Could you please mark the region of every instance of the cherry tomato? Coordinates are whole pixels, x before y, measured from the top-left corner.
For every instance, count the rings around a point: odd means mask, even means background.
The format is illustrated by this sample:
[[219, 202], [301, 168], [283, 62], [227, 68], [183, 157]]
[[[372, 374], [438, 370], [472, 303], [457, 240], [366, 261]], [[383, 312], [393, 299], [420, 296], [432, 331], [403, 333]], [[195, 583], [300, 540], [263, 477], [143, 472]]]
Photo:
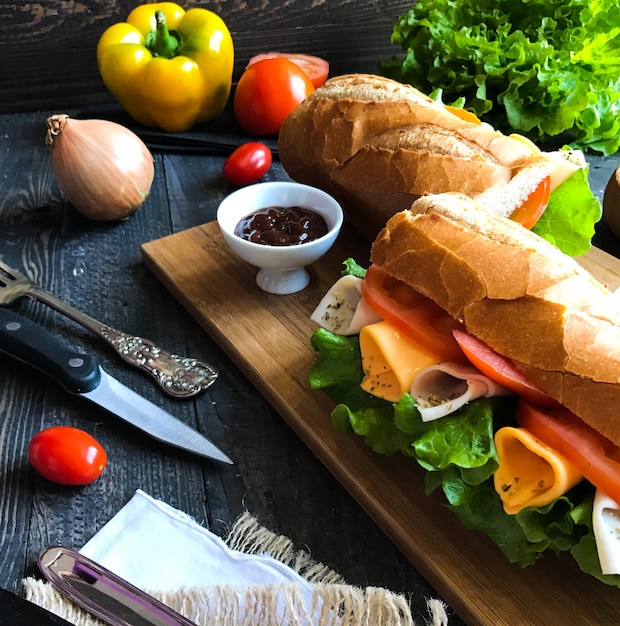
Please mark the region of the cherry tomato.
[[525, 228], [530, 229], [534, 226], [545, 210], [549, 201], [550, 191], [550, 177], [548, 176], [541, 181], [537, 187], [528, 197], [521, 206], [516, 209], [510, 217], [514, 220], [522, 224]]
[[235, 92], [233, 104], [235, 116], [241, 127], [253, 136], [267, 136], [277, 134], [287, 115], [314, 91], [314, 87], [305, 73], [293, 62], [281, 57], [275, 57], [256, 62], [245, 70], [239, 81]]
[[267, 58], [284, 57], [298, 65], [306, 74], [313, 84], [316, 89], [324, 84], [329, 74], [329, 63], [325, 60], [319, 57], [303, 54], [293, 53], [269, 52], [254, 56], [249, 62], [247, 67], [257, 62]]
[[460, 326], [453, 318], [434, 302], [413, 289], [405, 283], [390, 276], [376, 265], [370, 265], [362, 284], [362, 293], [367, 304], [379, 315], [407, 336], [446, 361], [467, 362], [452, 333], [452, 329]]
[[552, 409], [540, 407], [522, 400], [518, 404], [515, 416], [519, 424], [543, 442], [561, 454], [573, 464], [587, 480], [615, 501], [620, 502], [620, 448], [607, 439], [565, 408]]
[[272, 163], [272, 153], [269, 147], [262, 143], [258, 142], [249, 142], [240, 146], [232, 152], [225, 162], [223, 168], [223, 174], [232, 184], [240, 186], [247, 185], [256, 182], [267, 173]]
[[455, 328], [453, 332], [455, 338], [466, 357], [478, 370], [490, 379], [530, 401], [549, 407], [558, 407], [558, 403], [535, 385], [531, 384], [509, 359], [496, 352], [485, 343], [474, 336]]
[[107, 462], [106, 452], [96, 439], [86, 432], [77, 428], [66, 426], [57, 426], [42, 430], [31, 439], [28, 449], [28, 457], [31, 464], [36, 471], [48, 480], [65, 485], [83, 485], [93, 482], [102, 474]]

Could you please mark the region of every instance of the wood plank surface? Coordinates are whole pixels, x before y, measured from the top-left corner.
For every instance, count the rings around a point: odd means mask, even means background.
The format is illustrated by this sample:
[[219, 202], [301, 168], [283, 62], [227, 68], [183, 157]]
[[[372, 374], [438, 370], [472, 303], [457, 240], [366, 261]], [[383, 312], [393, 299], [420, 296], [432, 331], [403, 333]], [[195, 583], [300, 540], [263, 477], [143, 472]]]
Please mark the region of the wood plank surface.
[[[151, 270], [245, 374], [268, 401], [411, 562], [422, 573], [467, 624], [485, 626], [529, 624], [596, 624], [600, 626], [617, 624], [620, 613], [620, 592], [581, 573], [569, 555], [547, 556], [525, 570], [508, 563], [486, 536], [463, 529], [454, 515], [442, 507], [440, 496], [425, 496], [421, 472], [414, 462], [401, 456], [389, 458], [372, 453], [356, 438], [333, 430], [328, 416], [332, 405], [326, 397], [307, 388], [307, 374], [315, 358], [308, 340], [315, 327], [308, 316], [327, 288], [337, 279], [342, 261], [350, 255], [365, 263], [369, 246], [351, 230], [345, 230], [326, 257], [311, 267], [311, 283], [305, 291], [285, 297], [263, 293], [255, 284], [255, 270], [229, 252], [214, 221], [142, 245], [143, 257]], [[591, 272], [613, 288], [620, 286], [620, 261], [595, 248], [582, 261]]]

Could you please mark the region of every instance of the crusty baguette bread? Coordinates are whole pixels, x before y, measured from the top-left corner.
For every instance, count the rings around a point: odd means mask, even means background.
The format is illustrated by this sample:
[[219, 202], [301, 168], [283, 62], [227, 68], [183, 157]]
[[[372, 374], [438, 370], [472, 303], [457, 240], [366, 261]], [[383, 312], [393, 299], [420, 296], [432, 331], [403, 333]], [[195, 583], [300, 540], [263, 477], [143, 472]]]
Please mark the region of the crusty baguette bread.
[[416, 201], [411, 208], [392, 217], [372, 245], [371, 261], [435, 301], [455, 318], [461, 320], [468, 331], [514, 362], [530, 380], [597, 430], [620, 445], [620, 420], [616, 414], [620, 402], [620, 299], [596, 280], [575, 261], [541, 238], [513, 221], [491, 213], [463, 194], [449, 193], [426, 196]]
[[529, 165], [540, 164], [519, 187], [512, 208], [507, 200], [502, 204], [509, 215], [548, 173], [546, 159], [528, 143], [501, 134], [484, 125], [464, 120], [412, 87], [376, 75], [353, 74], [333, 77], [296, 108], [285, 121], [279, 133], [278, 147], [280, 160], [288, 174], [295, 180], [321, 188], [334, 195], [342, 204], [349, 222], [370, 239], [374, 239], [391, 215], [409, 207], [413, 201], [424, 194], [457, 191], [473, 196], [511, 181], [517, 172]]

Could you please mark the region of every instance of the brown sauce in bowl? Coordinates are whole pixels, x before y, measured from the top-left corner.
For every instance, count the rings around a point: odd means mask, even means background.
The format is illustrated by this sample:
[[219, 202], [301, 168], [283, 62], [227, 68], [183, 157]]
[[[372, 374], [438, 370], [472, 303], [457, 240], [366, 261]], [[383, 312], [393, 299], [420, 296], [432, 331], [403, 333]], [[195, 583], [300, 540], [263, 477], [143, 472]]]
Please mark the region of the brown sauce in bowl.
[[286, 246], [297, 245], [309, 242], [324, 236], [328, 231], [327, 224], [323, 216], [313, 210], [297, 206], [285, 207], [270, 206], [253, 212], [241, 219], [235, 228], [234, 234], [243, 239], [259, 244], [275, 246]]

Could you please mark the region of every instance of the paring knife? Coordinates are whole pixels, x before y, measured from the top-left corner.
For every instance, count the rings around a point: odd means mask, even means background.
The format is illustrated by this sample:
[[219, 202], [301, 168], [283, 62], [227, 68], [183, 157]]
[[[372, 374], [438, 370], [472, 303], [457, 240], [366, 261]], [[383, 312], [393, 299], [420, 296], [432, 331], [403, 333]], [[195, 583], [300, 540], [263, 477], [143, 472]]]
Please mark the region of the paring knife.
[[74, 603], [112, 626], [196, 626], [194, 623], [177, 612], [90, 559], [68, 548], [55, 546], [44, 549], [39, 555], [37, 561], [38, 566], [45, 578], [63, 595]]
[[29, 365], [52, 377], [70, 392], [83, 397], [95, 403], [156, 439], [201, 456], [232, 464], [232, 460], [201, 434], [183, 422], [113, 378], [102, 369], [95, 357], [66, 347], [59, 339], [37, 324], [0, 306], [0, 351]]

